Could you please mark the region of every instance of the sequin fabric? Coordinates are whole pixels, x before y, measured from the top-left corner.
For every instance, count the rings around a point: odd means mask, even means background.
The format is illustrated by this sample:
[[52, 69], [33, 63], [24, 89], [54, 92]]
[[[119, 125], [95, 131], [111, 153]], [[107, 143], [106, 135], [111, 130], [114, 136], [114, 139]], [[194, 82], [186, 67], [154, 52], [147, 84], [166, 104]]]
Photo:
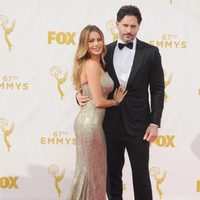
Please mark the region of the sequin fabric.
[[[87, 84], [82, 86], [83, 94], [88, 95], [91, 99], [86, 106], [81, 109], [77, 116], [75, 120], [74, 126], [76, 138], [76, 162], [75, 173], [73, 181], [72, 186], [68, 200], [106, 200], [106, 174], [107, 170], [106, 157], [106, 147], [105, 138], [102, 126], [102, 124], [105, 112], [105, 108], [98, 108], [94, 105], [91, 94], [89, 88]], [[107, 96], [113, 89], [114, 84], [107, 72], [101, 76], [101, 84], [104, 98], [107, 98]]]

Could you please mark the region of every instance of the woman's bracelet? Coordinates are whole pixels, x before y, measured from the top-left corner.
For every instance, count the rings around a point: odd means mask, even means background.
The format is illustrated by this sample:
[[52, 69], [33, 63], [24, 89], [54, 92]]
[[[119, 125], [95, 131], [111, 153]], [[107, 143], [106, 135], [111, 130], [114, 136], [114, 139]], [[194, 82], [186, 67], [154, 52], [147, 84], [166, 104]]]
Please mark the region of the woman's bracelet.
[[119, 103], [116, 99], [112, 99], [112, 105], [114, 106], [118, 106], [119, 104]]

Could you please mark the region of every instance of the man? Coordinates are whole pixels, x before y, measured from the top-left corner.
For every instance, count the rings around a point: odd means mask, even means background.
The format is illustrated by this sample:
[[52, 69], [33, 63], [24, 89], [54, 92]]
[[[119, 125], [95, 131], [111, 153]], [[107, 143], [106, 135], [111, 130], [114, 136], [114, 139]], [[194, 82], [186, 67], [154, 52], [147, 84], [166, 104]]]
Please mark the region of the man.
[[[108, 175], [107, 186], [107, 192], [109, 200], [122, 200], [122, 171], [124, 164], [124, 157], [125, 149], [127, 150], [131, 166], [134, 189], [135, 200], [152, 200], [152, 193], [148, 166], [149, 160], [149, 142], [154, 141], [158, 134], [163, 107], [164, 97], [164, 80], [163, 71], [161, 63], [161, 59], [158, 48], [141, 41], [136, 38], [142, 19], [139, 9], [134, 6], [130, 5], [121, 7], [117, 14], [117, 20], [116, 24], [119, 31], [119, 37], [117, 41], [107, 45], [107, 53], [105, 58], [106, 64], [106, 69], [114, 82], [115, 88], [117, 88], [121, 85], [125, 86], [128, 91], [123, 101], [116, 107], [107, 108], [103, 124], [104, 131], [106, 136], [107, 148]], [[87, 100], [87, 97], [77, 97], [81, 105], [84, 105], [83, 101]], [[108, 98], [113, 98], [113, 93], [108, 96]]]

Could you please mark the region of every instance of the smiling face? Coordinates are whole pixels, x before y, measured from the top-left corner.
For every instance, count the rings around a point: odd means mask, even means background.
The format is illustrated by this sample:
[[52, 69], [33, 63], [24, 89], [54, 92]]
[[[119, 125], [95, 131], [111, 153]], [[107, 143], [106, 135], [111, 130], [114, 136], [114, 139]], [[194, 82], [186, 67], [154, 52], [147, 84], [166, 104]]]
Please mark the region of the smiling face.
[[92, 58], [93, 57], [97, 57], [101, 55], [103, 48], [104, 45], [103, 40], [101, 36], [98, 32], [94, 31], [93, 31], [89, 34], [88, 45], [88, 51]]
[[139, 29], [139, 25], [138, 21], [136, 17], [132, 15], [128, 16], [130, 15], [125, 15], [121, 20], [116, 22], [116, 24], [118, 28], [119, 32], [119, 37], [122, 41], [126, 43], [129, 42], [133, 41], [136, 37]]

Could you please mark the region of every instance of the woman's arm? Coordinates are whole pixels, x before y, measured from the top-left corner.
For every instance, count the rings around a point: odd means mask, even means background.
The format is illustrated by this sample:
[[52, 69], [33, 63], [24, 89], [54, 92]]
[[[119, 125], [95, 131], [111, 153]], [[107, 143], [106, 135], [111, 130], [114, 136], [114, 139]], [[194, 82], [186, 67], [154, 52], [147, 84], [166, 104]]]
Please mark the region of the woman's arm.
[[123, 99], [125, 95], [124, 92], [118, 90], [116, 95], [117, 95], [115, 99], [106, 99], [103, 95], [101, 84], [100, 80], [101, 76], [99, 64], [96, 61], [90, 60], [88, 61], [87, 62], [85, 68], [86, 77], [87, 77], [88, 84], [95, 106], [99, 108], [109, 107], [118, 105]]

